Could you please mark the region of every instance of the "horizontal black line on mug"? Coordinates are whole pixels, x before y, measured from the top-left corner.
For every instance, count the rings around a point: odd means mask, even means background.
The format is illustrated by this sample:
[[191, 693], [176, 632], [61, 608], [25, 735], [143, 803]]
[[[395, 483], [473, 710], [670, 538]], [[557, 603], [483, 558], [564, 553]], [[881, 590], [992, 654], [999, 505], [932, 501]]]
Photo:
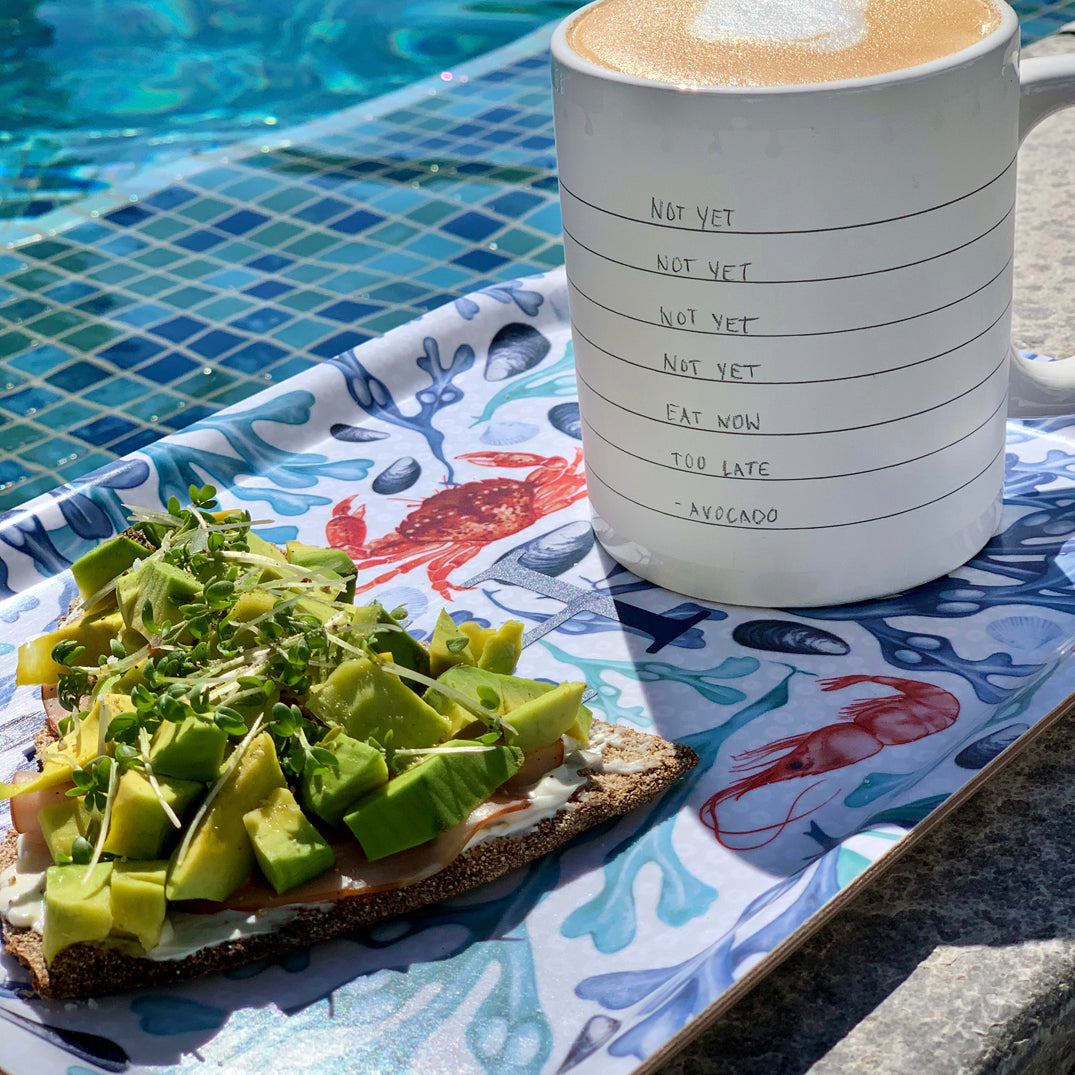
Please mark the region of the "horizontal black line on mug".
[[[748, 380], [732, 380], [722, 377], [706, 377], [647, 365], [616, 354], [600, 346], [579, 329], [575, 322], [571, 320], [571, 330], [592, 347], [609, 357], [632, 367], [665, 376], [696, 382], [722, 384], [749, 385], [763, 387], [836, 383], [858, 379], [869, 378], [910, 369], [945, 357], [977, 341], [987, 334], [1003, 320], [1012, 304], [1009, 300], [995, 320], [974, 336], [941, 352], [898, 366], [835, 377], [792, 380], [766, 380], [752, 377]], [[686, 359], [685, 362], [700, 363], [706, 359]]]
[[[562, 226], [563, 234], [579, 247], [603, 261], [635, 271], [671, 279], [723, 285], [756, 285], [760, 286], [804, 284], [843, 281], [881, 275], [926, 264], [963, 250], [986, 237], [1004, 224], [1013, 214], [1015, 206], [1014, 200], [1002, 218], [985, 231], [964, 243], [936, 254], [906, 263], [884, 268], [833, 276], [787, 279], [727, 279], [714, 276], [696, 276], [683, 273], [669, 272], [632, 264], [601, 253], [583, 243], [570, 232], [566, 225]], [[691, 258], [687, 260], [702, 260]]]
[[720, 474], [674, 466], [630, 451], [601, 434], [590, 422], [583, 418], [582, 422], [595, 436], [615, 450], [641, 462], [693, 477], [732, 481], [758, 482], [766, 484], [777, 483], [794, 483], [820, 481], [873, 474], [921, 461], [955, 446], [973, 436], [988, 425], [1006, 405], [1006, 400], [1002, 399], [996, 408], [980, 424], [954, 440], [931, 451], [896, 462], [862, 470], [832, 474], [797, 477], [767, 477]]
[[561, 176], [559, 180], [560, 189], [572, 198], [594, 210], [619, 219], [661, 229], [709, 234], [762, 235], [781, 235], [810, 234], [866, 228], [908, 219], [938, 211], [965, 200], [987, 189], [1002, 179], [1014, 166], [1017, 158], [1013, 157], [1006, 167], [996, 176], [973, 190], [941, 203], [926, 208], [895, 216], [858, 223], [807, 229], [742, 230], [729, 228], [711, 229], [680, 226], [672, 223], [659, 223], [618, 213], [585, 200], [565, 185]]
[[610, 406], [619, 411], [653, 423], [671, 428], [737, 437], [764, 437], [771, 438], [824, 436], [876, 428], [909, 420], [940, 409], [977, 391], [1001, 370], [1008, 358], [1007, 350], [1004, 356], [985, 377], [971, 387], [944, 401], [918, 411], [877, 422], [833, 429], [793, 432], [763, 432], [759, 430], [741, 430], [717, 429], [696, 425], [687, 425], [658, 418], [628, 408], [610, 399], [597, 390], [576, 370], [576, 380], [585, 385], [587, 389]]
[[[587, 480], [596, 480], [613, 494], [643, 510], [675, 520], [704, 526], [753, 531], [764, 530], [786, 532], [836, 529], [882, 521], [911, 513], [940, 502], [958, 493], [978, 479], [990, 469], [1004, 450], [1003, 444], [985, 466], [970, 478], [955, 488], [934, 498], [894, 512], [850, 521], [809, 526], [783, 526], [741, 525], [676, 514], [637, 501], [611, 484], [593, 469], [592, 463], [587, 462]], [[738, 510], [752, 510], [747, 507]]]
[[[915, 320], [953, 307], [973, 297], [986, 289], [1002, 276], [1012, 264], [1014, 254], [1005, 263], [998, 273], [974, 290], [938, 307], [888, 321], [837, 329], [780, 333], [711, 331], [684, 326], [652, 321], [617, 310], [598, 301], [579, 288], [569, 273], [565, 272], [567, 282], [582, 298], [615, 316], [665, 330], [705, 336], [764, 339], [793, 338], [808, 338], [831, 335], [838, 335], [887, 327]], [[734, 320], [757, 320], [758, 318], [737, 318]]]

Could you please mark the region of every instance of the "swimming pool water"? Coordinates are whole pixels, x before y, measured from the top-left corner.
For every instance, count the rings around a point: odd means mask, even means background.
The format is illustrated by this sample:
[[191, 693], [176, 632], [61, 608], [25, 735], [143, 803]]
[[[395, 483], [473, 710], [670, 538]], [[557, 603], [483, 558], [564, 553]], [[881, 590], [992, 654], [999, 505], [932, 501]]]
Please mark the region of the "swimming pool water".
[[0, 215], [33, 215], [113, 182], [135, 168], [248, 137], [252, 132], [289, 126], [380, 95], [505, 44], [575, 8], [569, 0], [306, 0], [0, 0], [0, 202]]

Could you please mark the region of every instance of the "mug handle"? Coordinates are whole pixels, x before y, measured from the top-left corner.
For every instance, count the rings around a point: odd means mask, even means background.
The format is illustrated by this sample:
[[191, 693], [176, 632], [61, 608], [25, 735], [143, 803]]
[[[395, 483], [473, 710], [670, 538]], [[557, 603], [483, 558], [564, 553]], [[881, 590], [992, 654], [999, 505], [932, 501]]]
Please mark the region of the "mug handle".
[[[1012, 417], [1040, 417], [1075, 413], [1075, 359], [1052, 362], [1030, 361], [1012, 347], [1008, 414]], [[1050, 115], [1066, 106], [1075, 104], [1075, 54], [1061, 54], [1024, 59], [1020, 66], [1020, 143], [1035, 126]]]

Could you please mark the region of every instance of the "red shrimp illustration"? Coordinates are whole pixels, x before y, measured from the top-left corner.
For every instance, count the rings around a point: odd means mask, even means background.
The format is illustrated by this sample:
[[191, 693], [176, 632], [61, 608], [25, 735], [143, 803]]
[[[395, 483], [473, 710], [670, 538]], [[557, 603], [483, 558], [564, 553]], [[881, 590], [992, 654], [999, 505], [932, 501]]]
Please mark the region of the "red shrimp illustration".
[[749, 791], [783, 781], [813, 776], [846, 767], [880, 752], [884, 747], [910, 743], [941, 731], [955, 723], [960, 709], [957, 697], [934, 684], [887, 676], [850, 675], [817, 681], [821, 691], [833, 691], [864, 683], [893, 688], [898, 694], [859, 699], [843, 707], [838, 715], [846, 723], [834, 723], [815, 730], [784, 738], [733, 756], [732, 773], [750, 773], [710, 797], [699, 810], [701, 819], [727, 847], [723, 836], [743, 836], [772, 832], [765, 840], [747, 847], [735, 846], [736, 851], [762, 847], [776, 839], [789, 825], [819, 809], [840, 793], [840, 788], [820, 804], [796, 814], [800, 801], [823, 781], [815, 781], [796, 796], [782, 821], [754, 829], [736, 831], [720, 827], [716, 809], [728, 800], [738, 800]]
[[576, 450], [573, 460], [515, 452], [473, 452], [457, 457], [480, 466], [534, 468], [521, 479], [492, 477], [442, 489], [416, 505], [393, 532], [368, 542], [364, 504], [355, 505], [356, 496], [337, 503], [325, 529], [330, 546], [346, 549], [360, 569], [391, 563], [394, 567], [358, 588], [363, 591], [425, 564], [432, 587], [447, 600], [453, 587], [447, 575], [478, 554], [486, 544], [519, 532], [546, 515], [553, 513], [586, 496], [581, 450]]

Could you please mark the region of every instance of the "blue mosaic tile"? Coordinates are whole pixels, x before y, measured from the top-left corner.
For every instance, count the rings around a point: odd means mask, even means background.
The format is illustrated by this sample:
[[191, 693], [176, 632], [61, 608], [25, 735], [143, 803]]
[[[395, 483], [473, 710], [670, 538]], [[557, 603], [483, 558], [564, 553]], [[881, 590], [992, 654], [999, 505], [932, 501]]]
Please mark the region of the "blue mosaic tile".
[[325, 359], [333, 357], [359, 344], [372, 337], [372, 334], [358, 332], [351, 330], [333, 336], [310, 348], [311, 353]]
[[172, 320], [152, 326], [151, 330], [154, 334], [162, 337], [174, 343], [178, 343], [202, 331], [207, 328], [206, 323], [189, 317], [182, 316]]
[[161, 438], [162, 431], [158, 429], [139, 429], [132, 434], [113, 442], [110, 446], [115, 456], [123, 456], [146, 447]]
[[195, 192], [180, 186], [169, 186], [141, 200], [143, 205], [149, 205], [161, 210], [172, 210], [197, 197]]
[[277, 254], [265, 254], [252, 261], [248, 262], [249, 267], [265, 272], [277, 272], [287, 267], [293, 263], [293, 259], [287, 258]]
[[68, 366], [64, 367], [49, 375], [46, 379], [51, 386], [67, 392], [77, 392], [105, 381], [110, 377], [110, 371], [89, 361], [80, 361]]
[[116, 414], [102, 415], [87, 424], [71, 429], [71, 435], [92, 444], [108, 444], [117, 438], [128, 434], [137, 428], [135, 423], [124, 417]]
[[200, 252], [210, 249], [224, 241], [224, 237], [207, 229], [203, 229], [182, 236], [173, 240], [176, 245], [195, 252]]
[[505, 264], [509, 259], [503, 255], [487, 250], [472, 250], [461, 256], [452, 259], [454, 263], [477, 272], [489, 272]]
[[140, 304], [117, 315], [114, 319], [134, 327], [142, 327], [158, 321], [171, 312], [168, 308], [153, 304]]
[[226, 357], [221, 364], [229, 368], [253, 374], [260, 372], [277, 361], [285, 357], [289, 353], [284, 348], [276, 346], [265, 341], [256, 341]]
[[187, 344], [189, 349], [206, 358], [211, 359], [223, 354], [244, 342], [243, 338], [232, 333], [219, 329], [215, 329], [204, 336]]
[[328, 226], [345, 234], [357, 234], [368, 229], [385, 220], [384, 216], [363, 209], [351, 213], [344, 217], [334, 221]]
[[25, 417], [31, 415], [60, 400], [62, 396], [58, 393], [38, 386], [18, 390], [12, 393], [0, 396], [0, 409], [9, 413]]
[[167, 385], [187, 375], [197, 368], [199, 363], [177, 352], [169, 352], [157, 360], [139, 369], [139, 374], [146, 379], [158, 384]]
[[260, 334], [270, 332], [281, 324], [292, 319], [294, 315], [290, 312], [274, 307], [265, 306], [248, 313], [230, 323], [231, 327], [241, 331]]
[[338, 322], [354, 322], [383, 309], [383, 306], [379, 305], [349, 301], [341, 301], [317, 310], [318, 316], [327, 317]]
[[7, 365], [23, 371], [31, 375], [43, 377], [51, 370], [69, 361], [73, 357], [71, 352], [51, 344], [45, 344], [23, 352], [7, 360]]
[[228, 268], [205, 277], [204, 282], [221, 289], [237, 289], [242, 288], [259, 278], [257, 273], [238, 268]]
[[148, 219], [152, 214], [151, 210], [142, 205], [129, 205], [105, 214], [103, 218], [111, 224], [123, 227], [127, 227], [141, 223]]
[[266, 214], [247, 209], [242, 209], [223, 219], [214, 222], [213, 227], [234, 235], [241, 235], [269, 221], [270, 217]]
[[290, 291], [294, 290], [294, 285], [290, 285], [278, 280], [266, 280], [254, 286], [243, 289], [245, 294], [264, 299], [271, 299]]
[[164, 350], [163, 344], [142, 337], [132, 336], [114, 343], [98, 352], [99, 357], [106, 359], [121, 369], [131, 369]]

